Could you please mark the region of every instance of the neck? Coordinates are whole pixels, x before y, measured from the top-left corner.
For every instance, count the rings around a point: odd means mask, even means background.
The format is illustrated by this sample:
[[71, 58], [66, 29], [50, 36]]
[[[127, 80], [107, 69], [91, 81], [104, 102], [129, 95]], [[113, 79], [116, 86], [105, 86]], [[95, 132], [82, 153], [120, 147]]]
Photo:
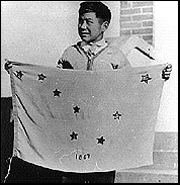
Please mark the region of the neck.
[[102, 34], [98, 36], [96, 40], [93, 41], [93, 43], [94, 43], [98, 42], [103, 39], [103, 34]]
[[103, 38], [103, 34], [101, 34], [94, 40], [89, 42], [95, 43], [101, 41]]

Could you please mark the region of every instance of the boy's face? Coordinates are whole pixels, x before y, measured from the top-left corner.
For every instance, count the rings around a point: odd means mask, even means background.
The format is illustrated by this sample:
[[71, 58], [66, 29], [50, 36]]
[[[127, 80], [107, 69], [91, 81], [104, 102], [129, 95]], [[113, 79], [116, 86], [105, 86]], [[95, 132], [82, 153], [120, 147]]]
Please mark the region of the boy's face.
[[95, 16], [97, 15], [93, 12], [89, 12], [91, 13], [86, 13], [79, 17], [78, 30], [80, 36], [82, 40], [88, 43], [91, 42], [95, 42], [101, 40], [103, 36], [103, 33], [106, 29], [104, 25], [100, 19]]

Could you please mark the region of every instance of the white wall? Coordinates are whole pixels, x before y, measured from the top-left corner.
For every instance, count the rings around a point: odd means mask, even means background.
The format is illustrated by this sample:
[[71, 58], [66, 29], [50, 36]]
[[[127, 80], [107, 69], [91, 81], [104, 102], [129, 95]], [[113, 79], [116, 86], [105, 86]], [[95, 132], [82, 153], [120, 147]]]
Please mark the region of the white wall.
[[[49, 66], [56, 66], [57, 61], [65, 48], [79, 40], [77, 29], [78, 12], [80, 1], [2, 1], [1, 4], [1, 97], [6, 97], [11, 96], [9, 77], [3, 68], [4, 64], [4, 58], [14, 61], [44, 65]], [[115, 36], [119, 36], [119, 23], [120, 1], [105, 1], [104, 3], [108, 5], [112, 11], [112, 21], [110, 26], [106, 33], [106, 37]]]
[[156, 58], [158, 62], [163, 63], [171, 63], [173, 67], [172, 74], [171, 72], [171, 77], [166, 83], [165, 81], [162, 97], [161, 104], [158, 117], [158, 122], [156, 128], [157, 131], [178, 131], [178, 1], [154, 1], [155, 9], [155, 46]]

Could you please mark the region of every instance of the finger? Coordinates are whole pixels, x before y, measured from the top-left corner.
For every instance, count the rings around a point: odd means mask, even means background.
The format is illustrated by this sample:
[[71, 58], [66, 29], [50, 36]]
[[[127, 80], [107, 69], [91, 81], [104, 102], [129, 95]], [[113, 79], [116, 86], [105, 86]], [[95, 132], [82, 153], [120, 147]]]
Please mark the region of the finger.
[[170, 77], [170, 74], [165, 74], [162, 76], [166, 77]]
[[58, 68], [62, 69], [63, 67], [63, 65], [62, 64], [58, 64], [57, 67]]
[[172, 67], [172, 64], [168, 64], [167, 67], [170, 68]]
[[162, 71], [165, 72], [167, 71], [170, 72], [172, 71], [172, 68], [166, 68]]
[[166, 80], [170, 78], [170, 75], [163, 75], [162, 78]]
[[163, 75], [165, 76], [166, 75], [170, 76], [171, 73], [164, 73]]
[[172, 64], [169, 64], [165, 67], [168, 68], [172, 68]]
[[172, 70], [172, 68], [169, 68], [165, 69], [165, 72], [171, 72]]

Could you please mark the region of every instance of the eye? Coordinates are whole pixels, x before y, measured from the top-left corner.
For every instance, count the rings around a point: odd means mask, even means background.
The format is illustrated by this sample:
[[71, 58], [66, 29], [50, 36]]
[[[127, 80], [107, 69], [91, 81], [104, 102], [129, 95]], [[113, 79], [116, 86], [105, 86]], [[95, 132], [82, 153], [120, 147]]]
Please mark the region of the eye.
[[89, 20], [87, 20], [87, 24], [93, 24], [93, 21]]

